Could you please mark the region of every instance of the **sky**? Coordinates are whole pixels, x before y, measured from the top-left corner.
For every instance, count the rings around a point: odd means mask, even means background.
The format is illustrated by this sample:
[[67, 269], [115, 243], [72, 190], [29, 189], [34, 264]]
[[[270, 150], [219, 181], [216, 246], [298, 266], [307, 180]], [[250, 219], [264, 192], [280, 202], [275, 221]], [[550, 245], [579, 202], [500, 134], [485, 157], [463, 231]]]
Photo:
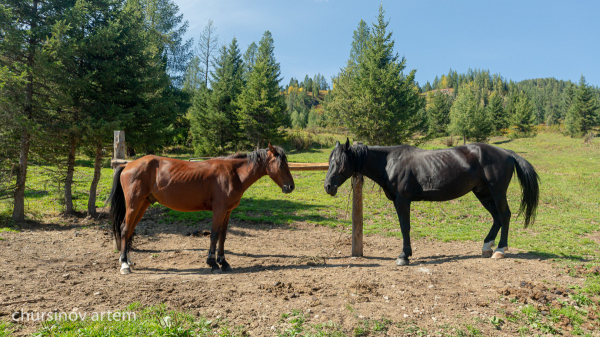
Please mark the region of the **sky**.
[[370, 25], [377, 19], [379, 4], [383, 5], [395, 45], [395, 51], [406, 58], [406, 71], [417, 68], [416, 79], [421, 86], [452, 69], [462, 73], [470, 68], [486, 69], [515, 81], [527, 79], [553, 77], [557, 79], [578, 82], [582, 73], [590, 85], [600, 86], [600, 1], [509, 0], [495, 1], [423, 1], [393, 0], [381, 1], [359, 0], [174, 0], [189, 23], [187, 38], [194, 38], [194, 44], [210, 18], [214, 21], [221, 44], [227, 44], [236, 36], [242, 53], [252, 41], [258, 43], [266, 29], [272, 33], [275, 46], [274, 54], [281, 67], [282, 85], [288, 84], [291, 77], [303, 80], [307, 73], [310, 77], [321, 72], [329, 81], [348, 60], [353, 33], [361, 19]]

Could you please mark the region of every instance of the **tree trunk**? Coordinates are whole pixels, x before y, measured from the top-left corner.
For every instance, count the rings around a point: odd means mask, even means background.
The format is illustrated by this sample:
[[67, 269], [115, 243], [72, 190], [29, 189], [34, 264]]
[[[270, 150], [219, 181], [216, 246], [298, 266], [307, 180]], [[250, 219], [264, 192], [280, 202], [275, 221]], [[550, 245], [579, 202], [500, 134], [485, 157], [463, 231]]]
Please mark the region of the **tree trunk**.
[[[14, 204], [12, 220], [16, 222], [21, 222], [25, 220], [24, 213], [24, 205], [26, 181], [28, 164], [28, 157], [30, 145], [30, 135], [27, 126], [23, 126], [20, 148], [19, 163], [19, 169], [17, 179], [17, 185], [14, 192]], [[26, 78], [25, 97], [24, 116], [26, 120], [30, 120], [32, 116], [33, 106], [33, 75], [31, 72], [34, 62], [35, 49], [36, 45], [35, 37], [31, 35], [28, 41], [27, 63], [28, 65]], [[30, 26], [32, 32], [37, 26], [37, 8], [39, 1], [34, 0], [32, 6], [32, 20]]]
[[260, 136], [258, 136], [257, 139], [257, 145], [256, 150], [259, 150], [260, 148]]
[[75, 136], [71, 134], [70, 139], [70, 148], [68, 157], [67, 168], [67, 175], [65, 181], [64, 191], [65, 207], [66, 207], [65, 212], [66, 215], [74, 214], [74, 210], [72, 198], [72, 189], [74, 169], [76, 148], [77, 144]]
[[101, 176], [102, 152], [102, 144], [100, 141], [97, 145], [95, 156], [94, 170], [94, 174], [92, 182], [90, 187], [88, 203], [88, 208], [87, 212], [88, 216], [97, 217], [96, 206], [96, 202], [97, 186], [99, 182]]
[[12, 217], [12, 220], [16, 222], [21, 222], [25, 220], [24, 213], [24, 195], [25, 189], [28, 164], [29, 142], [30, 136], [26, 128], [23, 129], [21, 140], [21, 146], [19, 160], [19, 169], [17, 175], [17, 181], [16, 188], [14, 192], [14, 205]]
[[463, 134], [463, 145], [466, 145], [466, 135]]

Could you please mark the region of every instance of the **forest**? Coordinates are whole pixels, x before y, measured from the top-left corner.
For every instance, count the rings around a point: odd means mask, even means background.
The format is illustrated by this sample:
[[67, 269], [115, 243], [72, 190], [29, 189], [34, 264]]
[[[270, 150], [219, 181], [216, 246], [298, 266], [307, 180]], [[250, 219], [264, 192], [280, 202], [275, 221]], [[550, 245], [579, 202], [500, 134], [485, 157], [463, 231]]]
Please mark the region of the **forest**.
[[276, 42], [268, 30], [247, 47], [240, 46], [235, 38], [230, 41], [219, 40], [215, 23], [210, 20], [197, 40], [184, 38], [189, 26], [173, 0], [46, 0], [5, 0], [0, 6], [0, 198], [11, 200], [14, 206], [11, 217], [15, 221], [25, 220], [24, 205], [28, 164], [46, 165], [48, 179], [64, 193], [64, 214], [74, 213], [71, 188], [77, 159], [83, 157], [93, 161], [95, 172], [89, 188], [88, 215], [96, 216], [96, 192], [102, 169], [111, 155], [113, 130], [126, 130], [129, 157], [159, 153], [168, 148], [202, 156], [215, 156], [264, 147], [267, 142], [291, 144], [296, 131], [325, 132], [348, 135], [369, 145], [418, 144], [433, 138], [450, 136], [449, 145], [470, 141], [483, 141], [500, 134], [512, 137], [533, 137], [539, 128], [549, 128], [573, 137], [592, 137], [598, 134], [600, 87], [588, 85], [583, 74], [577, 83], [551, 78], [533, 79], [516, 82], [485, 70], [469, 69], [464, 74], [453, 70], [421, 85], [415, 81], [416, 70], [407, 70], [407, 59], [399, 56], [382, 7], [372, 25], [361, 20], [356, 28], [346, 64], [329, 78], [321, 74], [308, 74], [301, 80], [292, 77], [287, 81], [276, 58]]

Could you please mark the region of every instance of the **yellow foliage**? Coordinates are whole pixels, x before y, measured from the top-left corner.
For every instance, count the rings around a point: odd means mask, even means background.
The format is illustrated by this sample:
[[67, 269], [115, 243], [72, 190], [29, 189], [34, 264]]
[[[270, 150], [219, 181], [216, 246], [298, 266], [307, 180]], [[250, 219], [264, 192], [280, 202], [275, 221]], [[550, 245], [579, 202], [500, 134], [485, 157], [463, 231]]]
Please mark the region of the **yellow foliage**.
[[449, 84], [448, 83], [448, 78], [444, 75], [442, 75], [440, 82], [440, 89], [443, 89], [448, 88]]

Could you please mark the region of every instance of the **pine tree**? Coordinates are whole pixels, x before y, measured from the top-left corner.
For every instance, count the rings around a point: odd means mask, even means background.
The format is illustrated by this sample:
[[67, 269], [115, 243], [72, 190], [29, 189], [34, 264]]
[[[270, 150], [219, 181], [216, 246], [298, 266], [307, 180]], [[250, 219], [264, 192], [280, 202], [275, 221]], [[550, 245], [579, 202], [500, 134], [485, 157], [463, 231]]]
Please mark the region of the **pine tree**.
[[244, 79], [247, 81], [250, 74], [255, 64], [258, 53], [258, 47], [255, 42], [252, 42], [248, 47], [243, 57], [244, 69]]
[[221, 155], [237, 148], [239, 137], [239, 123], [237, 119], [235, 102], [243, 87], [243, 63], [235, 37], [228, 47], [222, 47], [215, 62], [215, 69], [212, 73], [210, 82], [211, 90], [204, 90], [194, 98], [193, 106], [190, 110], [189, 115], [191, 122], [191, 132], [195, 150], [198, 155]]
[[357, 138], [368, 142], [374, 145], [387, 145], [404, 143], [410, 140], [413, 135], [425, 127], [426, 121], [418, 114], [424, 106], [424, 99], [419, 96], [418, 89], [414, 79], [417, 70], [413, 70], [408, 74], [403, 74], [407, 61], [394, 52], [394, 41], [391, 33], [386, 31], [390, 21], [385, 21], [383, 8], [380, 4], [378, 19], [373, 25], [363, 55], [355, 70], [352, 66], [344, 68], [335, 81], [332, 100], [327, 106], [330, 113], [341, 116], [347, 126]]
[[579, 137], [588, 133], [590, 129], [597, 125], [598, 125], [598, 113], [599, 107], [596, 98], [587, 83], [584, 76], [582, 75], [577, 89], [575, 93], [570, 107], [565, 118], [565, 128], [567, 133], [572, 137]]
[[501, 97], [496, 90], [490, 95], [488, 104], [486, 108], [494, 126], [494, 130], [499, 134], [505, 129], [509, 127], [509, 120], [505, 111], [503, 107], [503, 101]]
[[468, 139], [473, 139], [477, 141], [483, 141], [487, 139], [494, 130], [492, 121], [488, 112], [483, 106], [479, 104], [474, 93], [474, 83], [462, 86], [458, 95], [450, 111], [450, 121], [449, 130], [451, 133], [463, 136], [463, 144]]
[[[183, 14], [179, 14], [179, 8], [173, 0], [139, 0], [144, 16], [146, 29], [154, 31], [159, 41], [158, 45], [165, 62], [166, 72], [170, 76], [174, 86], [180, 87], [184, 81], [189, 62], [193, 55], [192, 49], [193, 39], [183, 40], [189, 26], [188, 20], [183, 21]], [[109, 9], [114, 11], [114, 7]]]
[[430, 101], [427, 107], [428, 128], [431, 135], [438, 136], [442, 136], [447, 134], [447, 128], [450, 122], [450, 109], [452, 105], [451, 99], [448, 95], [438, 92], [434, 94], [430, 92]]
[[200, 58], [197, 56], [193, 56], [188, 64], [185, 75], [184, 74], [183, 90], [193, 95], [205, 85], [204, 71], [202, 67]]
[[370, 35], [370, 29], [365, 21], [361, 19], [357, 28], [353, 34], [353, 40], [351, 46], [350, 56], [348, 62], [348, 66], [354, 66], [360, 63]]
[[249, 77], [246, 85], [243, 89], [237, 101], [238, 111], [238, 116], [241, 128], [250, 142], [256, 144], [257, 150], [266, 141], [273, 141], [281, 136], [279, 127], [288, 124], [287, 116], [285, 114], [286, 105], [284, 96], [280, 92], [279, 84], [281, 79], [280, 66], [274, 56], [274, 43], [270, 32], [266, 30], [259, 44], [258, 53], [254, 67]]
[[58, 8], [65, 9], [74, 5], [61, 0], [50, 0], [46, 1], [32, 0], [5, 0], [0, 7], [0, 68], [4, 74], [3, 94], [7, 95], [2, 99], [7, 105], [8, 118], [12, 118], [12, 132], [3, 131], [3, 136], [8, 136], [18, 143], [18, 156], [4, 159], [9, 162], [16, 181], [12, 195], [13, 199], [13, 207], [12, 220], [19, 222], [25, 220], [25, 192], [30, 152], [38, 134], [36, 130], [43, 124], [43, 120], [47, 115], [46, 105], [51, 94], [45, 77], [49, 70], [39, 60], [39, 54], [44, 41], [52, 32], [52, 26], [57, 22], [64, 19], [64, 10], [55, 10]]
[[521, 92], [518, 96], [516, 103], [514, 107], [514, 113], [511, 120], [511, 125], [515, 128], [515, 132], [512, 137], [530, 136], [532, 132], [536, 117], [533, 107], [529, 98], [527, 94]]

